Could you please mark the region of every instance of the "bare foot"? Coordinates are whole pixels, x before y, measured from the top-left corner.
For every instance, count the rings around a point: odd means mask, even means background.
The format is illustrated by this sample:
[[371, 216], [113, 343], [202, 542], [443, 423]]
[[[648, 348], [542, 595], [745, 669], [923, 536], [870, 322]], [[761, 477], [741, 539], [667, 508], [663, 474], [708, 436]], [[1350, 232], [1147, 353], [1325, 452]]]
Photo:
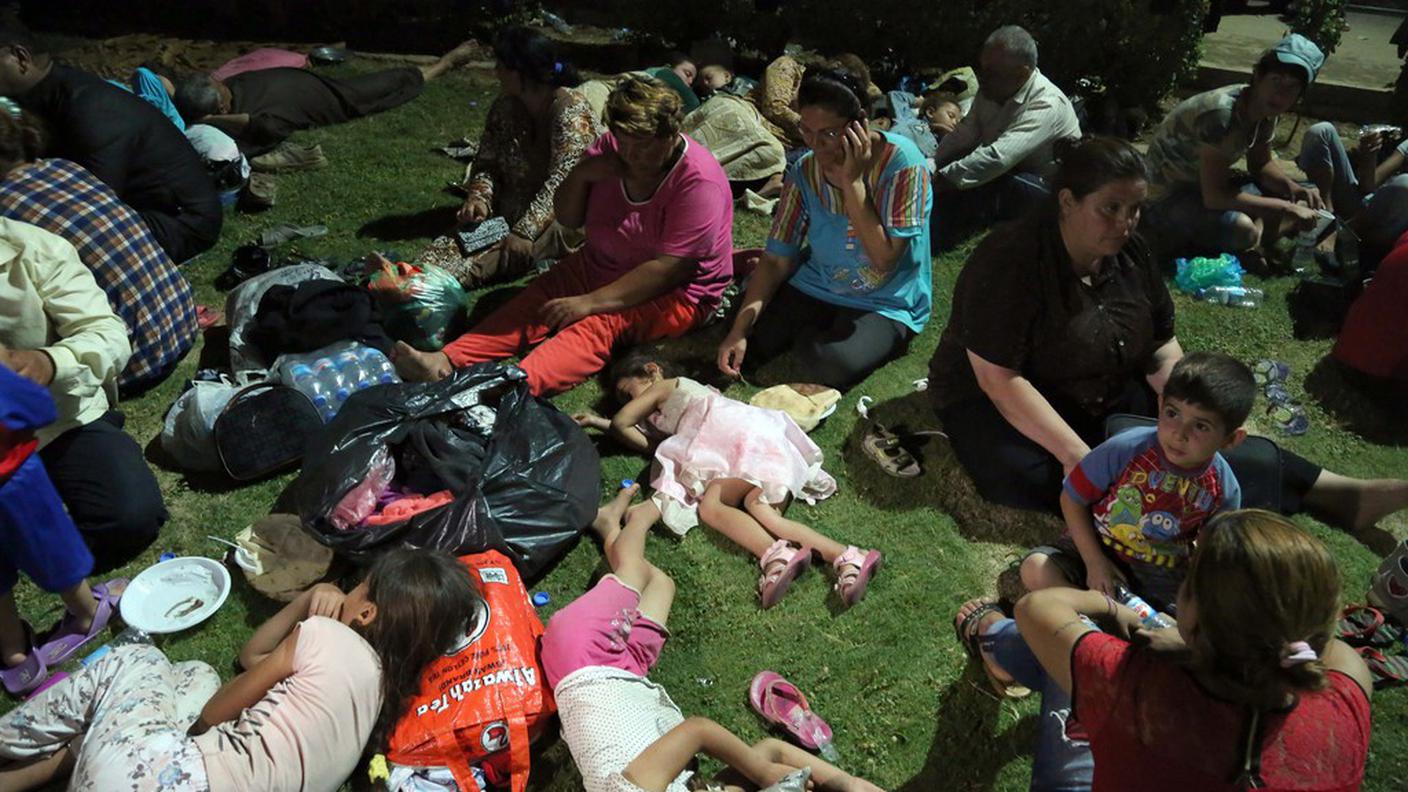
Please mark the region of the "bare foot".
[[[1016, 680], [1004, 669], [984, 653], [979, 652], [989, 679], [997, 686], [1008, 688], [1017, 685]], [[969, 625], [970, 632], [974, 637], [983, 635], [989, 626], [1005, 618], [1000, 611], [990, 611], [982, 616], [975, 625]], [[955, 626], [960, 625], [969, 615], [989, 601], [982, 598], [975, 598], [963, 603], [955, 617]]]
[[592, 523], [592, 528], [605, 544], [611, 535], [622, 527], [623, 520], [627, 510], [633, 498], [640, 491], [640, 484], [633, 483], [628, 487], [623, 488], [609, 501], [599, 508], [598, 512]]
[[452, 373], [453, 367], [447, 355], [443, 352], [423, 352], [403, 342], [397, 342], [393, 355], [394, 364], [398, 375], [407, 382], [436, 382]]

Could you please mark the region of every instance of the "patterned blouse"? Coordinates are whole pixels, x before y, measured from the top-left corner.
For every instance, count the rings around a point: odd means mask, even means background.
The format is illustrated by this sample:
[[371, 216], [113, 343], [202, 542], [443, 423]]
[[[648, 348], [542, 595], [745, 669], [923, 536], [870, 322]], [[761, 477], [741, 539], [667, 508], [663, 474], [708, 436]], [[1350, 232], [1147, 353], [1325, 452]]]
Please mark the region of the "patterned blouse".
[[477, 154], [468, 170], [465, 188], [469, 196], [483, 200], [510, 223], [513, 232], [524, 239], [535, 240], [554, 220], [553, 198], [557, 188], [581, 157], [586, 148], [600, 135], [602, 128], [583, 95], [575, 90], [563, 89], [552, 104], [548, 141], [537, 141], [533, 121], [522, 102], [514, 98], [499, 96], [490, 109]]
[[804, 147], [800, 131], [800, 117], [797, 107], [797, 97], [805, 69], [803, 65], [792, 57], [784, 55], [771, 62], [765, 71], [763, 81], [746, 97], [759, 108], [766, 127], [789, 149]]

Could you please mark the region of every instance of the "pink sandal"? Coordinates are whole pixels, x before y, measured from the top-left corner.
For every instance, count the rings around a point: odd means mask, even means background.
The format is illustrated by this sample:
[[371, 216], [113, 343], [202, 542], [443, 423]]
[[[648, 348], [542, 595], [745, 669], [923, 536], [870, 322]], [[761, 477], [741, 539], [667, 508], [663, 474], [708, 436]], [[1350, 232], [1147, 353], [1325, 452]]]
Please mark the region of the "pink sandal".
[[864, 598], [871, 579], [883, 564], [883, 555], [877, 550], [863, 551], [855, 546], [849, 546], [832, 563], [837, 575], [835, 589], [847, 606], [854, 605]]
[[833, 735], [831, 727], [810, 709], [807, 699], [794, 685], [775, 672], [763, 670], [755, 676], [750, 684], [749, 701], [754, 710], [768, 722], [781, 727], [803, 747], [815, 753], [832, 743]]
[[[768, 609], [777, 604], [786, 593], [792, 583], [800, 573], [811, 564], [811, 550], [804, 548], [798, 548], [783, 540], [777, 540], [765, 553], [759, 562], [763, 572], [758, 581], [758, 585], [762, 609]], [[769, 571], [777, 561], [785, 562]]]

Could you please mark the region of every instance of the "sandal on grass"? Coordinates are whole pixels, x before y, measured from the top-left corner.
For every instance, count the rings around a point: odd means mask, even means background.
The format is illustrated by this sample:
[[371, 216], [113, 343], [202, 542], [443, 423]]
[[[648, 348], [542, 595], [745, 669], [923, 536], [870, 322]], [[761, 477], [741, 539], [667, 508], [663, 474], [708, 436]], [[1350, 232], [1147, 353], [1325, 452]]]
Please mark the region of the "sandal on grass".
[[1354, 647], [1369, 646], [1380, 648], [1390, 647], [1404, 636], [1402, 629], [1386, 621], [1383, 613], [1378, 609], [1365, 605], [1352, 604], [1345, 608], [1337, 624], [1337, 638]]
[[810, 709], [807, 699], [797, 687], [773, 671], [763, 671], [756, 674], [750, 685], [749, 700], [753, 709], [768, 722], [782, 728], [801, 746], [813, 752], [818, 751], [833, 741], [833, 732], [828, 723]]
[[1400, 654], [1387, 655], [1375, 648], [1366, 646], [1357, 649], [1370, 671], [1373, 679], [1373, 686], [1375, 690], [1399, 686], [1408, 682], [1408, 657]]
[[1257, 361], [1253, 369], [1254, 380], [1258, 386], [1265, 388], [1271, 384], [1285, 382], [1290, 376], [1290, 365], [1282, 361], [1270, 359], [1262, 359]]
[[85, 631], [74, 625], [75, 617], [67, 612], [60, 621], [44, 638], [37, 650], [48, 667], [57, 667], [73, 656], [85, 645], [102, 632], [118, 609], [121, 594], [127, 582], [126, 578], [116, 578], [105, 583], [94, 585], [90, 588], [99, 605], [90, 626]]
[[811, 564], [811, 550], [804, 548], [798, 548], [783, 540], [777, 540], [765, 553], [759, 562], [763, 572], [758, 581], [758, 585], [762, 608], [768, 609], [776, 605], [786, 593], [791, 584], [801, 572]]
[[994, 601], [984, 600], [973, 611], [964, 616], [955, 616], [954, 624], [956, 636], [970, 658], [978, 660], [994, 692], [1003, 697], [1015, 699], [1024, 698], [1031, 694], [1031, 690], [1009, 678], [1005, 680], [999, 677], [981, 653], [978, 643], [980, 637], [978, 633], [980, 623], [984, 616], [994, 612], [1006, 616]]
[[855, 546], [848, 546], [832, 563], [837, 575], [837, 580], [834, 587], [846, 605], [851, 606], [864, 599], [870, 580], [883, 564], [883, 555], [877, 550], [862, 550]]
[[48, 676], [48, 667], [43, 658], [42, 653], [37, 649], [33, 628], [26, 622], [22, 622], [29, 650], [23, 661], [14, 667], [0, 668], [0, 682], [8, 693], [17, 697], [24, 696], [43, 684]]
[[864, 452], [888, 475], [900, 478], [913, 478], [919, 476], [922, 470], [917, 460], [901, 443], [899, 436], [878, 423], [873, 423], [863, 438], [861, 445]]

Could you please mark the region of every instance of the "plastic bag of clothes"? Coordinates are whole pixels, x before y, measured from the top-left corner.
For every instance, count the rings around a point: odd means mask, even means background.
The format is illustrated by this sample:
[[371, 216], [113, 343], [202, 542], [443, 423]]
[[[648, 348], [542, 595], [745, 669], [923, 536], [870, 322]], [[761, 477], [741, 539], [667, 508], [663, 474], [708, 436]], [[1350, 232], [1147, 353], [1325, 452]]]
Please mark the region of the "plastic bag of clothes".
[[[440, 382], [389, 385], [355, 393], [309, 446], [300, 476], [283, 492], [274, 511], [298, 514], [305, 528], [326, 545], [347, 557], [362, 558], [395, 546], [431, 547], [459, 554], [495, 549], [511, 557], [524, 577], [534, 581], [573, 546], [581, 530], [595, 516], [600, 490], [600, 460], [592, 443], [571, 418], [529, 392], [524, 371], [516, 367], [487, 363], [457, 370]], [[398, 521], [367, 523], [340, 530], [331, 522], [334, 512], [348, 494], [364, 485], [374, 468], [380, 469], [385, 448], [395, 461], [395, 486], [423, 494], [449, 489], [454, 500]]]
[[387, 330], [391, 335], [422, 351], [436, 351], [441, 349], [463, 319], [466, 294], [462, 285], [445, 270], [432, 264], [413, 265], [402, 262], [383, 261], [379, 266], [369, 263], [370, 272], [366, 287], [380, 307]]
[[225, 310], [228, 321], [231, 368], [236, 373], [267, 370], [273, 362], [273, 358], [267, 356], [245, 335], [253, 328], [259, 305], [266, 292], [274, 286], [295, 284], [310, 280], [341, 280], [331, 270], [319, 264], [296, 264], [268, 271], [244, 281], [228, 293]]

